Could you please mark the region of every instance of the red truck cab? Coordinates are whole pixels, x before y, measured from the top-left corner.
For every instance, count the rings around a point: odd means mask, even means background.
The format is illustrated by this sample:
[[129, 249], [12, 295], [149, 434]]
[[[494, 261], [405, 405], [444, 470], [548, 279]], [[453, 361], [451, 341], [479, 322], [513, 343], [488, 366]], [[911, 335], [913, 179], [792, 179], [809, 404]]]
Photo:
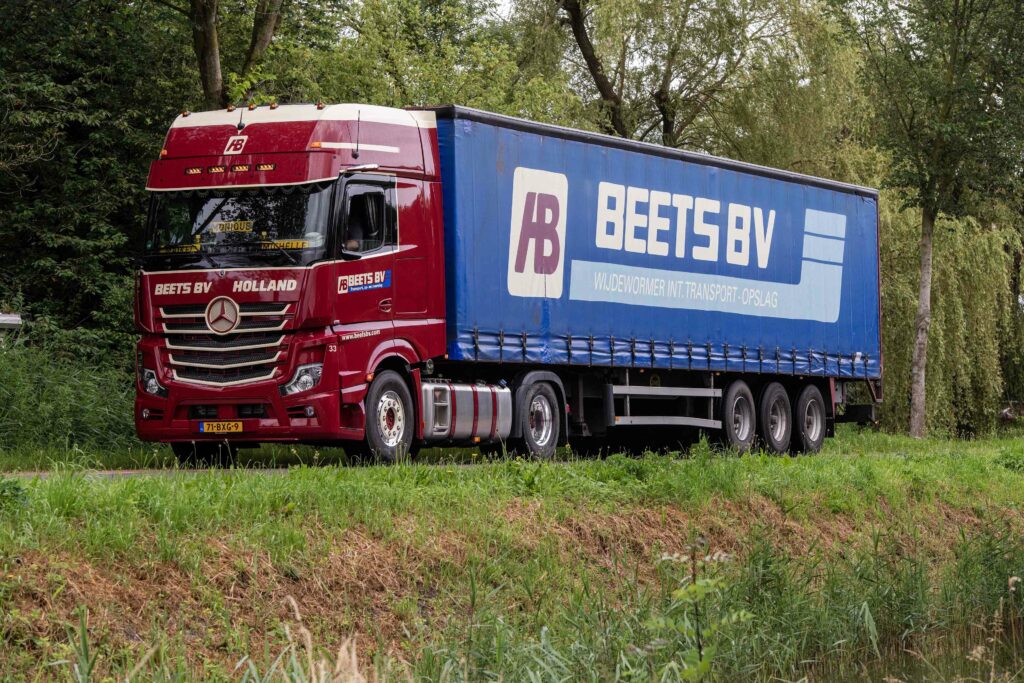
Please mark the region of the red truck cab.
[[[205, 456], [229, 441], [363, 442], [365, 434], [364, 400], [373, 375], [392, 368], [403, 373], [411, 395], [419, 391], [419, 364], [445, 353], [445, 313], [441, 202], [434, 114], [362, 105], [309, 105], [245, 108], [182, 114], [172, 124], [158, 159], [151, 164], [147, 188], [151, 194], [144, 265], [137, 279], [136, 323], [143, 336], [138, 347], [137, 430], [142, 439], [172, 443], [179, 457]], [[383, 411], [384, 433], [400, 419], [417, 432], [414, 415]]]

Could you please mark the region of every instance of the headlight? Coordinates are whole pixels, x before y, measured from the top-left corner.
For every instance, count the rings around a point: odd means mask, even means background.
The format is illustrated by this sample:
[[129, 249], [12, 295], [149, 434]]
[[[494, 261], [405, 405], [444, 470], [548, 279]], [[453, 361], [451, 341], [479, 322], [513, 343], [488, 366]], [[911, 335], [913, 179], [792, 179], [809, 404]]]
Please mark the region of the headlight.
[[315, 387], [320, 381], [322, 374], [322, 363], [317, 363], [299, 366], [290, 382], [280, 388], [283, 395], [289, 395], [307, 391]]
[[148, 368], [143, 368], [141, 375], [142, 386], [147, 393], [163, 397], [167, 397], [167, 390], [159, 382], [155, 371]]

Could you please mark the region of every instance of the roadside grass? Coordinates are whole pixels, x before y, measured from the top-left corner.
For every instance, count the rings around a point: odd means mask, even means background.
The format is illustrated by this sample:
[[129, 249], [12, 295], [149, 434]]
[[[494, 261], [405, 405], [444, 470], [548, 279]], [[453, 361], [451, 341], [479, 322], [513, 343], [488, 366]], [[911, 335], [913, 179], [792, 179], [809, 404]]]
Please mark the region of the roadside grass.
[[[52, 459], [49, 479], [0, 480], [0, 679], [71, 678], [75, 664], [94, 657], [95, 676], [125, 676], [139, 665], [139, 680], [282, 680], [312, 680], [299, 633], [306, 628], [316, 656], [336, 664], [338, 648], [353, 637], [364, 674], [403, 680], [694, 680], [694, 624], [722, 624], [708, 631], [713, 677], [723, 680], [834, 680], [871, 663], [882, 673], [898, 652], [930, 643], [981, 643], [1002, 600], [998, 644], [1020, 636], [1021, 604], [1009, 580], [1024, 573], [1024, 443], [1008, 435], [979, 441], [918, 441], [848, 429], [815, 457], [732, 456], [699, 443], [683, 458], [668, 454], [544, 463], [515, 460], [467, 468], [448, 464], [404, 464], [392, 467], [297, 466], [272, 477], [245, 468], [106, 481], [89, 473], [90, 462]], [[700, 577], [715, 581], [697, 618], [678, 592], [692, 581], [686, 559], [726, 553], [700, 567]], [[949, 653], [958, 673], [966, 660], [959, 650]]]

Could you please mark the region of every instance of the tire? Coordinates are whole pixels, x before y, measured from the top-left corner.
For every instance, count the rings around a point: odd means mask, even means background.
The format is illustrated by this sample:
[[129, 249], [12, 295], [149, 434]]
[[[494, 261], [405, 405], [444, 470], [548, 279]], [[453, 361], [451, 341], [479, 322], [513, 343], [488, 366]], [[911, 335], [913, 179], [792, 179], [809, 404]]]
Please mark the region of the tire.
[[752, 393], [747, 384], [741, 380], [735, 380], [727, 388], [722, 400], [722, 433], [724, 444], [740, 453], [746, 453], [750, 451], [754, 443], [756, 432], [756, 414], [755, 405]]
[[820, 391], [815, 385], [807, 385], [802, 390], [796, 403], [796, 409], [794, 414], [795, 436], [793, 446], [797, 452], [806, 453], [817, 453], [823, 445], [826, 429], [826, 408]]
[[517, 450], [523, 453], [539, 459], [551, 459], [554, 455], [560, 439], [561, 414], [556, 393], [549, 383], [538, 382], [523, 388], [526, 392], [525, 409], [517, 418], [522, 436], [517, 442]]
[[767, 450], [776, 454], [783, 454], [789, 451], [791, 443], [793, 422], [791, 404], [788, 394], [782, 385], [777, 382], [772, 382], [762, 391], [758, 412], [759, 435]]
[[371, 385], [366, 398], [366, 441], [367, 453], [370, 457], [386, 463], [394, 463], [400, 458], [411, 455], [415, 429], [415, 413], [411, 393], [403, 378], [396, 372], [388, 370], [378, 374]]
[[172, 450], [180, 464], [187, 467], [229, 467], [234, 463], [237, 449], [228, 442], [224, 441], [218, 442], [200, 442], [177, 442], [171, 444]]

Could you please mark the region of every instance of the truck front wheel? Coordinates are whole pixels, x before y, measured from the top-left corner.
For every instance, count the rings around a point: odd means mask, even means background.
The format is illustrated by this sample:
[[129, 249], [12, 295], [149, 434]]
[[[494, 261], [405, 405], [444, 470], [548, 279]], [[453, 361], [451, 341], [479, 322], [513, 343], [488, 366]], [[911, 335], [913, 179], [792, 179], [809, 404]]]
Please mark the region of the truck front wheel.
[[402, 377], [396, 372], [388, 370], [378, 374], [371, 385], [366, 398], [366, 445], [370, 455], [389, 463], [395, 462], [399, 457], [410, 454], [414, 435], [415, 419], [412, 399], [409, 389]]
[[527, 396], [523, 404], [525, 408], [519, 418], [522, 437], [521, 442], [522, 449], [537, 458], [549, 459], [554, 456], [560, 437], [560, 421], [559, 402], [553, 388], [545, 382], [538, 382], [526, 387]]
[[756, 414], [754, 401], [752, 393], [747, 384], [741, 380], [736, 380], [730, 384], [726, 390], [722, 400], [722, 428], [725, 444], [741, 453], [746, 453], [752, 448], [756, 431]]

